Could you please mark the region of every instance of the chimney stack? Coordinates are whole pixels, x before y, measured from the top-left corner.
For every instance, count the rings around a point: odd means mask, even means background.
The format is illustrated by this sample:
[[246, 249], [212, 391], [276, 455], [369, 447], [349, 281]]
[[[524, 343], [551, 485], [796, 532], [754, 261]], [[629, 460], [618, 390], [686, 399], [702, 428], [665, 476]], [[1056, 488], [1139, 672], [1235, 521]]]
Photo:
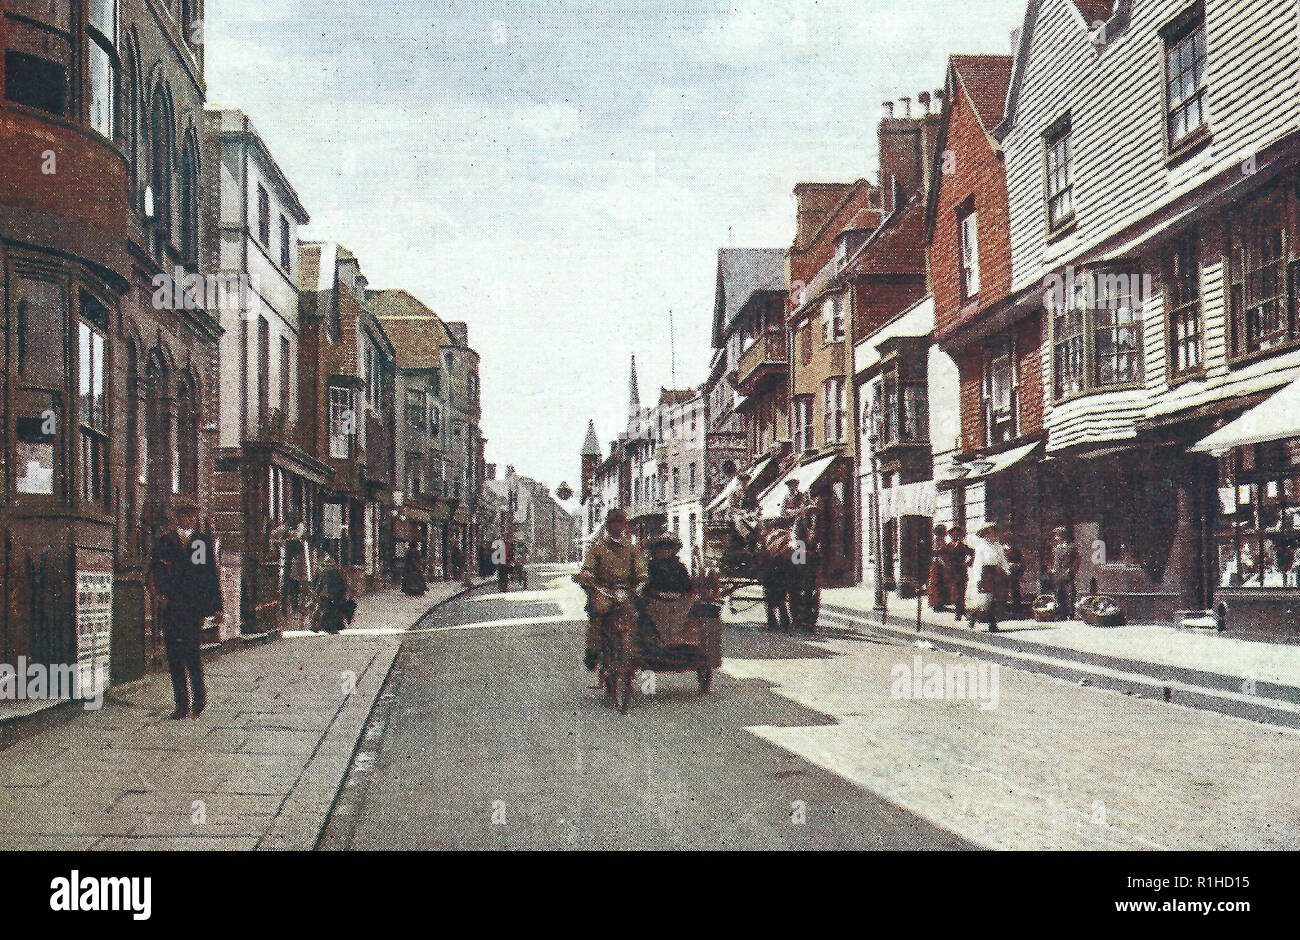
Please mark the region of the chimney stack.
[[931, 112], [931, 96], [929, 92], [924, 91], [918, 94], [918, 101], [923, 109], [923, 115], [928, 116]]

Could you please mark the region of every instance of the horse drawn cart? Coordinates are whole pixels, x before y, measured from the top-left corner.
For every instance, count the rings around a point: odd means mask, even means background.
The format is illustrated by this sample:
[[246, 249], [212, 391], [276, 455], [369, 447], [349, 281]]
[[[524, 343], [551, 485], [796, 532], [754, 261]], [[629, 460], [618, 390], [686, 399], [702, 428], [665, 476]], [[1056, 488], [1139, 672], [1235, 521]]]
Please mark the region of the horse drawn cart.
[[[759, 604], [765, 605], [768, 625], [775, 629], [812, 631], [820, 611], [819, 546], [815, 503], [782, 520], [760, 520], [751, 516], [740, 529], [731, 518], [706, 522], [702, 555], [705, 581], [715, 585], [718, 598], [733, 612], [743, 612]], [[751, 525], [753, 529], [747, 536], [740, 533]]]

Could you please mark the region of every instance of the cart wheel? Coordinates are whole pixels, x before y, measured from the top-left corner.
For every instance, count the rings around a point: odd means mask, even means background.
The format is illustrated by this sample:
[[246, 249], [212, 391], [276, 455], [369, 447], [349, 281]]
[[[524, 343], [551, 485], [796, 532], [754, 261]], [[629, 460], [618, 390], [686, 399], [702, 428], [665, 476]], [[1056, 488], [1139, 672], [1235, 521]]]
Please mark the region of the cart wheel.
[[713, 674], [711, 668], [706, 667], [698, 670], [697, 675], [699, 692], [703, 694], [711, 691]]

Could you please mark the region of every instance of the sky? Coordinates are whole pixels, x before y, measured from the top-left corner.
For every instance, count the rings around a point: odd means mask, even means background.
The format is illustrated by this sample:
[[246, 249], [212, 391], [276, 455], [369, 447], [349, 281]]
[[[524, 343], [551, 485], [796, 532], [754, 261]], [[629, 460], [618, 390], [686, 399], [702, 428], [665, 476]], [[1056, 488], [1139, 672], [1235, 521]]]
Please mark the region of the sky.
[[464, 321], [479, 353], [487, 460], [549, 484], [579, 486], [579, 452], [591, 418], [604, 447], [625, 427], [630, 356], [636, 356], [643, 403], [671, 384], [694, 387], [707, 378], [718, 247], [789, 247], [794, 231], [793, 188], [797, 182], [876, 179], [876, 132], [882, 102], [941, 88], [948, 53], [1009, 53], [1011, 30], [1021, 25], [1026, 0], [662, 0], [658, 2], [331, 0], [219, 0], [206, 6], [208, 106], [240, 108], [249, 114], [313, 219], [301, 237], [339, 241], [357, 255], [372, 288], [406, 288], [449, 321]]

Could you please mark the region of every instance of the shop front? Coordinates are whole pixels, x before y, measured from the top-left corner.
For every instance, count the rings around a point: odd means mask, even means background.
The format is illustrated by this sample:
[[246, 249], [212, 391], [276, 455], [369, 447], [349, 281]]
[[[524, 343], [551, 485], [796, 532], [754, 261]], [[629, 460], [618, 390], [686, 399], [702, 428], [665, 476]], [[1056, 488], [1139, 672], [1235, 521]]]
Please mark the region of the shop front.
[[1215, 603], [1228, 603], [1227, 630], [1232, 633], [1285, 642], [1300, 642], [1300, 383], [1296, 381], [1191, 447], [1191, 452], [1207, 454], [1217, 460], [1217, 500], [1206, 523]]

